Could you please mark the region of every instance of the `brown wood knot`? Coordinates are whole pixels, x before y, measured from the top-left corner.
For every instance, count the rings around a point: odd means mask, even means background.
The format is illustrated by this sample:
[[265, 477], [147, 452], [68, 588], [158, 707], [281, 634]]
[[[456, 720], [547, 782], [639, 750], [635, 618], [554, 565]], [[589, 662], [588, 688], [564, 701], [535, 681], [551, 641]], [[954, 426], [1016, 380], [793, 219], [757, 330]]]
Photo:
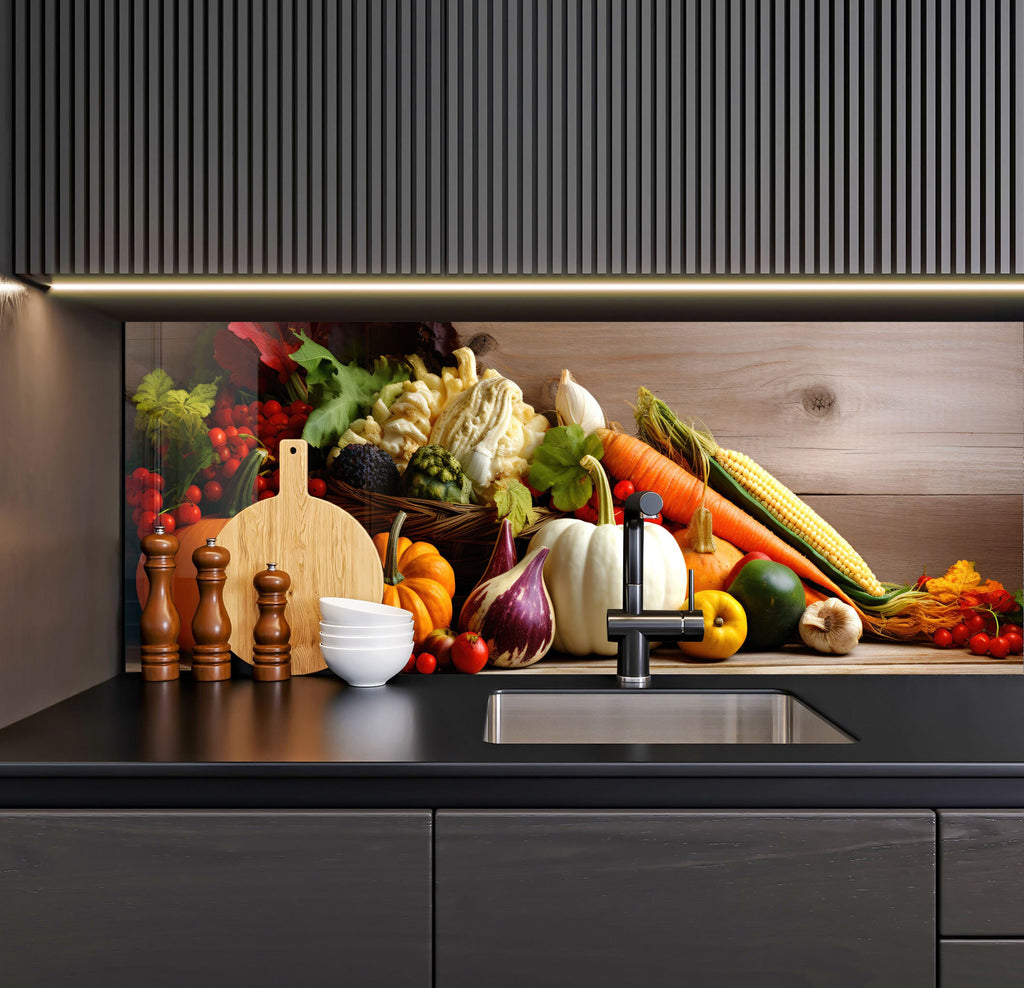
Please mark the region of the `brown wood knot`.
[[809, 416], [821, 418], [830, 415], [837, 409], [838, 399], [834, 391], [825, 386], [816, 386], [804, 390], [801, 396], [801, 403], [804, 410]]
[[490, 333], [480, 333], [473, 336], [465, 345], [474, 352], [477, 357], [496, 349], [498, 345], [497, 341]]

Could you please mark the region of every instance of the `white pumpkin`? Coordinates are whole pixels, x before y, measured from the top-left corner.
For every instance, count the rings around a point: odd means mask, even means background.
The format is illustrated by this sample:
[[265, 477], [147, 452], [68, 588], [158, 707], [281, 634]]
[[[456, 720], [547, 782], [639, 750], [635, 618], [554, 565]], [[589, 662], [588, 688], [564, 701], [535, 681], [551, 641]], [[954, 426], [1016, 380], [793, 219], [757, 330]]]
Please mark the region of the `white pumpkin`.
[[[623, 528], [613, 522], [596, 524], [576, 519], [563, 519], [549, 521], [531, 539], [529, 550], [546, 545], [550, 551], [544, 565], [543, 577], [555, 610], [554, 649], [573, 655], [615, 655], [618, 646], [607, 638], [607, 610], [621, 608], [623, 601]], [[686, 602], [686, 565], [681, 549], [671, 534], [660, 525], [644, 523], [644, 582], [643, 601], [645, 610], [676, 610]], [[601, 500], [606, 497], [610, 510], [611, 494], [603, 469], [599, 468], [601, 476], [597, 478]]]

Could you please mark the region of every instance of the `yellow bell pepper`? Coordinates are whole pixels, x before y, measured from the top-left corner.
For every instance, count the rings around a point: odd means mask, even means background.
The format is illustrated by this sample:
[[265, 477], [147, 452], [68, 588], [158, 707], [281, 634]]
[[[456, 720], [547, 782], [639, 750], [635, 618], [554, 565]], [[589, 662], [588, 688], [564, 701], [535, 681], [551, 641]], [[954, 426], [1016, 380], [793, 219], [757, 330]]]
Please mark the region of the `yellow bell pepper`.
[[705, 629], [704, 638], [699, 642], [679, 642], [678, 646], [685, 655], [692, 658], [716, 661], [724, 660], [737, 652], [745, 640], [747, 633], [747, 620], [745, 612], [739, 602], [725, 591], [705, 590], [695, 593], [693, 606], [703, 612]]

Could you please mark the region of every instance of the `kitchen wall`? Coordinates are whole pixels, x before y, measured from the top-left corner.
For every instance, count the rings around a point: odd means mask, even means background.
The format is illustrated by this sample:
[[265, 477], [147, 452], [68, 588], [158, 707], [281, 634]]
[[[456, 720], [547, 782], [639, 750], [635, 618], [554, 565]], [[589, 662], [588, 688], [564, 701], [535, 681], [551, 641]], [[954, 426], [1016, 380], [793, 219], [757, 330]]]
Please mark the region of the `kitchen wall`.
[[4, 418], [0, 434], [0, 727], [113, 676], [121, 669], [120, 569], [122, 338], [120, 325], [93, 313], [52, 301], [35, 288], [0, 300], [0, 390]]

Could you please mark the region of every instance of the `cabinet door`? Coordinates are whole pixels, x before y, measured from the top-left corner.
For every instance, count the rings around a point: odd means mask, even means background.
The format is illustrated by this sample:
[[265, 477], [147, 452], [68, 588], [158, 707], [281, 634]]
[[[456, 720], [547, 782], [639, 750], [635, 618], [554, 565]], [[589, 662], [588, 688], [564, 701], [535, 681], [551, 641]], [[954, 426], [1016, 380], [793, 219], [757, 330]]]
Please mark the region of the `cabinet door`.
[[54, 988], [86, 986], [168, 988], [238, 985], [254, 986], [363, 984], [429, 986], [431, 979], [431, 825], [429, 812], [289, 811], [164, 812], [41, 812], [0, 813], [0, 979], [4, 984]]
[[925, 812], [514, 812], [438, 811], [435, 842], [436, 974], [438, 988], [545, 986], [744, 986], [933, 986], [935, 977], [934, 816]]

